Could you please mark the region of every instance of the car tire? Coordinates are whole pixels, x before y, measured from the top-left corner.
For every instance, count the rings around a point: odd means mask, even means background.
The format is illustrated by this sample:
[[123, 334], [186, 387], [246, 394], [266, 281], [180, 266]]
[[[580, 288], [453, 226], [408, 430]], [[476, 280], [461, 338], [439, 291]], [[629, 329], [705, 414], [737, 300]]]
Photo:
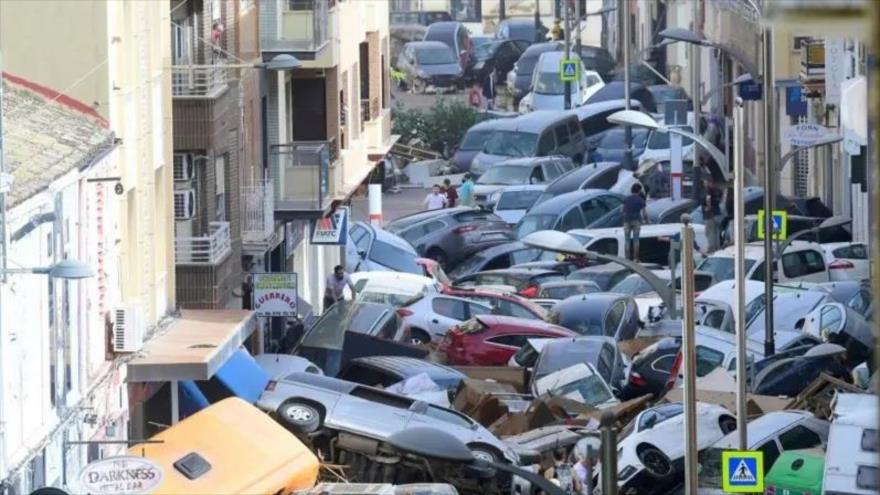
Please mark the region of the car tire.
[[419, 345], [428, 344], [431, 342], [431, 338], [429, 334], [425, 331], [421, 329], [417, 328], [412, 328], [410, 331], [409, 343], [415, 345]]
[[730, 416], [722, 416], [719, 420], [719, 427], [722, 433], [725, 435], [737, 429], [736, 419]]
[[278, 413], [279, 417], [290, 427], [300, 433], [308, 434], [316, 432], [321, 427], [321, 415], [319, 410], [310, 404], [302, 402], [289, 402], [284, 404], [279, 408]]
[[638, 450], [638, 457], [649, 473], [655, 477], [662, 478], [672, 474], [672, 464], [666, 455], [654, 446], [645, 446]]

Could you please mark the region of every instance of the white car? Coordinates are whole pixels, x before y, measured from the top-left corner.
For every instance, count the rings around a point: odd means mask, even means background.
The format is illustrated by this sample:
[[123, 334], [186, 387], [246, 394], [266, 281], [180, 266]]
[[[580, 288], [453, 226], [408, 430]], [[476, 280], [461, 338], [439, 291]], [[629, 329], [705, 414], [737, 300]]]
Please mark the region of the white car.
[[528, 185], [508, 186], [494, 193], [490, 199], [490, 203], [494, 205], [494, 213], [510, 225], [516, 225], [525, 214], [535, 203], [546, 188], [546, 184]]
[[[442, 288], [438, 282], [426, 276], [402, 272], [376, 271], [358, 272], [351, 274], [351, 279], [357, 294], [357, 301], [389, 304], [395, 307], [407, 306], [422, 297], [439, 294]], [[351, 299], [350, 290], [346, 287], [343, 292], [347, 299]]]
[[564, 397], [600, 409], [614, 406], [619, 403], [609, 386], [591, 363], [580, 363], [552, 373], [537, 380], [534, 385], [535, 396], [547, 395]]
[[[685, 455], [684, 434], [684, 416], [682, 403], [671, 403], [657, 406], [644, 410], [623, 429], [618, 437], [618, 482], [621, 494], [666, 493], [680, 481], [680, 467], [676, 464]], [[706, 449], [736, 428], [736, 419], [733, 413], [719, 405], [697, 402], [697, 434], [698, 450]]]
[[[639, 157], [639, 166], [649, 161], [667, 161], [671, 160], [671, 141], [669, 133], [661, 133], [653, 130], [647, 140], [646, 146], [643, 152]], [[693, 142], [690, 138], [682, 137], [682, 160], [691, 160], [693, 156]], [[686, 132], [693, 133], [693, 128], [689, 125], [680, 127]]]
[[865, 243], [855, 242], [839, 242], [833, 243], [820, 244], [825, 253], [825, 257], [830, 275], [831, 281], [852, 280], [861, 280], [869, 278], [870, 272], [869, 252]]
[[[565, 84], [561, 79], [560, 72], [560, 67], [565, 55], [562, 51], [552, 51], [541, 54], [534, 69], [530, 91], [520, 101], [518, 109], [520, 113], [526, 113], [536, 110], [564, 110]], [[582, 72], [577, 79], [570, 84], [570, 97], [571, 108], [583, 105], [594, 94], [605, 85], [597, 72], [582, 69]], [[571, 54], [569, 58], [580, 59], [576, 54]]]
[[[535, 157], [511, 159], [491, 165], [476, 181], [473, 192], [476, 205], [483, 208], [491, 208], [497, 201], [499, 193], [508, 186], [543, 185], [574, 169], [575, 165], [570, 158], [559, 156], [551, 156], [549, 157]], [[535, 201], [540, 193], [534, 195]]]
[[[776, 282], [794, 281], [815, 282], [827, 282], [831, 280], [830, 272], [825, 253], [821, 245], [806, 241], [793, 241], [776, 261]], [[706, 258], [697, 266], [697, 270], [711, 273], [716, 281], [732, 280], [735, 276], [734, 269], [734, 261], [735, 247], [730, 247], [716, 251]], [[764, 281], [764, 248], [762, 242], [748, 243], [745, 247], [745, 279]]]

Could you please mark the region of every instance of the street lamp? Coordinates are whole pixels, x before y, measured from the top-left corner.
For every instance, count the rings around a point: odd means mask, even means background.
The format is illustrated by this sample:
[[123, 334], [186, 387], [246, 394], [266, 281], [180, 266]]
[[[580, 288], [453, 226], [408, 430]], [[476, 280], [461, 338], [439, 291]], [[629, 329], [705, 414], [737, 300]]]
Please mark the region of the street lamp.
[[675, 134], [691, 139], [702, 147], [709, 153], [719, 166], [725, 181], [729, 181], [727, 159], [722, 151], [698, 134], [682, 130], [681, 128], [662, 125], [649, 115], [645, 113], [633, 110], [623, 110], [614, 113], [607, 118], [608, 122], [624, 126], [643, 127], [657, 132]]
[[658, 35], [661, 38], [688, 43], [700, 46], [714, 48], [723, 51], [733, 58], [751, 74], [760, 74], [757, 66], [732, 47], [718, 44], [710, 41], [701, 35], [685, 28], [673, 27], [659, 32]]
[[745, 83], [754, 81], [753, 76], [749, 73], [743, 73], [735, 78], [734, 80], [711, 89], [704, 94], [701, 99], [701, 105], [706, 105], [714, 95], [723, 89]]
[[51, 278], [55, 279], [72, 280], [77, 280], [94, 277], [94, 272], [90, 266], [80, 261], [67, 259], [61, 261], [49, 266], [30, 268], [16, 268], [0, 270], [0, 272], [3, 276], [11, 274], [36, 274], [47, 275]]
[[837, 135], [831, 135], [822, 138], [808, 145], [802, 146], [794, 147], [787, 153], [781, 157], [776, 169], [777, 173], [781, 173], [787, 163], [796, 156], [799, 152], [811, 149], [833, 144], [843, 141], [843, 136]]

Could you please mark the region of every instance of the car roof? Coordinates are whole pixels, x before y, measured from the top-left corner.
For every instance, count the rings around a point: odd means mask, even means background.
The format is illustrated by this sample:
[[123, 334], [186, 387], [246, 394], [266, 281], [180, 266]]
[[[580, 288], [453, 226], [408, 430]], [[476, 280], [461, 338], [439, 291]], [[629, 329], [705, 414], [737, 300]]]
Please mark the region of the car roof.
[[489, 214], [492, 213], [475, 207], [461, 206], [434, 210], [420, 211], [399, 217], [387, 223], [387, 225], [391, 227], [402, 220], [408, 220], [413, 222], [408, 225], [414, 225], [423, 221], [438, 218], [452, 216], [459, 213], [471, 211]]
[[609, 262], [596, 265], [587, 266], [574, 271], [571, 273], [614, 273], [622, 271], [631, 271], [629, 268], [618, 264]]
[[359, 221], [354, 223], [370, 229], [374, 233], [375, 239], [392, 245], [412, 254], [417, 254], [415, 250], [410, 243], [398, 236], [381, 228], [377, 228], [371, 225], [361, 221]]
[[497, 119], [500, 121], [497, 130], [502, 131], [509, 131], [535, 133], [543, 131], [550, 125], [564, 120], [570, 118], [569, 114], [562, 112], [547, 110], [538, 110], [508, 119]]
[[[562, 60], [566, 58], [564, 52], [560, 51], [549, 51], [541, 54], [537, 64], [541, 71], [547, 71], [558, 72]], [[580, 60], [580, 57], [575, 53], [570, 53], [569, 58]]]
[[[593, 115], [615, 109], [624, 109], [626, 106], [626, 100], [622, 98], [617, 99], [605, 100], [585, 104], [569, 111], [577, 116], [579, 120], [583, 120]], [[630, 100], [630, 109], [637, 110], [641, 109], [641, 102], [632, 98]]]
[[[736, 348], [736, 337], [734, 334], [708, 327], [702, 326], [696, 327], [697, 342], [703, 341], [705, 344], [707, 341], [722, 342], [731, 348]], [[747, 339], [747, 351], [759, 356], [763, 356], [763, 342]], [[722, 351], [726, 354], [729, 349]], [[720, 351], [722, 349], [715, 349]]]
[[551, 163], [563, 160], [563, 161], [568, 159], [567, 157], [559, 155], [550, 155], [552, 156], [529, 157], [521, 157], [504, 160], [492, 165], [500, 165], [531, 166], [547, 163]]
[[466, 134], [471, 131], [494, 130], [498, 128], [500, 123], [507, 119], [488, 119], [477, 123], [473, 125], [467, 130]]
[[561, 42], [557, 41], [548, 42], [536, 43], [531, 45], [526, 49], [521, 57], [529, 57], [536, 56], [545, 52], [557, 50], [561, 50], [562, 46], [563, 46]]
[[361, 363], [366, 365], [384, 369], [391, 371], [406, 377], [413, 376], [422, 373], [426, 373], [430, 376], [439, 374], [452, 375], [464, 378], [464, 374], [450, 367], [437, 363], [418, 358], [398, 356], [367, 356], [352, 359], [351, 362]]
[[606, 308], [610, 304], [618, 300], [629, 299], [629, 297], [621, 294], [606, 292], [597, 293], [574, 295], [562, 300], [557, 304], [556, 309], [558, 311], [564, 308], [576, 308], [583, 311], [592, 311]]
[[427, 41], [416, 41], [408, 43], [405, 45], [417, 50], [422, 49], [435, 49], [452, 50], [445, 43], [438, 41], [431, 40]]
[[509, 268], [505, 268], [488, 270], [477, 272], [477, 274], [501, 274], [522, 275], [526, 274], [541, 275], [545, 274], [560, 273], [554, 270], [539, 268], [520, 268], [513, 267]]
[[541, 284], [541, 288], [569, 287], [573, 286], [596, 285], [595, 282], [588, 280], [552, 280]]
[[[784, 411], [776, 411], [770, 412], [756, 418], [748, 423], [748, 432], [749, 446], [756, 446], [764, 442], [765, 440], [774, 436], [782, 429], [803, 421], [814, 417], [810, 412], [795, 410], [788, 410]], [[738, 438], [737, 432], [733, 431], [719, 441], [717, 445], [726, 446], [735, 446]]]
[[476, 320], [489, 327], [498, 326], [506, 326], [515, 327], [519, 329], [529, 329], [551, 331], [555, 331], [563, 334], [572, 335], [576, 335], [576, 333], [566, 328], [540, 320], [501, 315], [487, 314], [475, 316]]
[[519, 241], [512, 241], [506, 243], [500, 244], [484, 249], [473, 255], [483, 258], [490, 258], [502, 254], [524, 249], [532, 249]]
[[[664, 236], [673, 236], [681, 231], [681, 223], [668, 223], [666, 224], [647, 224], [640, 227], [639, 234], [640, 238]], [[570, 234], [588, 236], [593, 238], [606, 237], [614, 237], [623, 236], [623, 227], [609, 227], [607, 228], [585, 229], [574, 229], [567, 232]], [[694, 224], [692, 226], [697, 233], [704, 231], [705, 226]]]
[[561, 215], [564, 209], [576, 203], [595, 197], [609, 195], [616, 195], [605, 190], [597, 189], [586, 189], [573, 191], [561, 194], [536, 205], [527, 214], [548, 214]]
[[[727, 280], [716, 283], [700, 293], [696, 298], [697, 301], [705, 300], [726, 301], [732, 302], [732, 297], [735, 290], [735, 281], [731, 280]], [[764, 282], [752, 280], [746, 280], [745, 285], [746, 299], [747, 303], [764, 294]]]
[[572, 191], [578, 189], [588, 179], [607, 170], [614, 169], [620, 170], [623, 165], [617, 162], [603, 161], [605, 162], [595, 162], [577, 167], [569, 171], [558, 177], [547, 185], [547, 192], [553, 192], [557, 190]]
[[526, 184], [522, 185], [518, 185], [506, 186], [501, 189], [502, 194], [512, 193], [528, 191], [543, 191], [547, 188], [545, 184]]
[[447, 32], [452, 31], [463, 25], [461, 22], [455, 21], [439, 21], [429, 25], [427, 32], [436, 31], [440, 31]]
[[277, 380], [283, 382], [306, 385], [332, 390], [341, 393], [350, 393], [358, 384], [352, 382], [317, 374], [302, 372], [296, 372]]
[[[745, 258], [752, 260], [764, 260], [764, 249], [763, 242], [750, 242], [745, 245]], [[784, 253], [796, 252], [813, 249], [823, 251], [821, 245], [808, 241], [794, 240], [785, 249]], [[726, 248], [712, 253], [709, 257], [720, 257], [733, 258], [735, 255], [735, 246], [730, 246]]]

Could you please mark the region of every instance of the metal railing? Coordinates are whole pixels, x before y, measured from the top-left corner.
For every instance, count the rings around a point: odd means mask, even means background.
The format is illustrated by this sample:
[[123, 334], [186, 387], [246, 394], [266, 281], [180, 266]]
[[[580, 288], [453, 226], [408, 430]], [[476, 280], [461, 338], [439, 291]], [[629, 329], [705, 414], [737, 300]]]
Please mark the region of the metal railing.
[[258, 181], [255, 185], [241, 186], [241, 225], [242, 239], [244, 243], [263, 243], [274, 235], [275, 229], [274, 204], [274, 192], [271, 181]]
[[274, 188], [275, 210], [323, 210], [330, 198], [330, 167], [338, 158], [338, 148], [335, 138], [327, 141], [300, 141], [272, 146], [270, 153], [270, 175]]
[[221, 66], [199, 66], [173, 65], [172, 70], [172, 96], [179, 98], [216, 98], [228, 88], [226, 69]]
[[369, 121], [377, 119], [379, 116], [380, 111], [379, 104], [379, 97], [373, 97], [366, 99], [361, 99], [361, 121]]
[[177, 265], [218, 265], [231, 251], [230, 226], [229, 222], [209, 222], [209, 235], [197, 237], [175, 237], [175, 257]]

